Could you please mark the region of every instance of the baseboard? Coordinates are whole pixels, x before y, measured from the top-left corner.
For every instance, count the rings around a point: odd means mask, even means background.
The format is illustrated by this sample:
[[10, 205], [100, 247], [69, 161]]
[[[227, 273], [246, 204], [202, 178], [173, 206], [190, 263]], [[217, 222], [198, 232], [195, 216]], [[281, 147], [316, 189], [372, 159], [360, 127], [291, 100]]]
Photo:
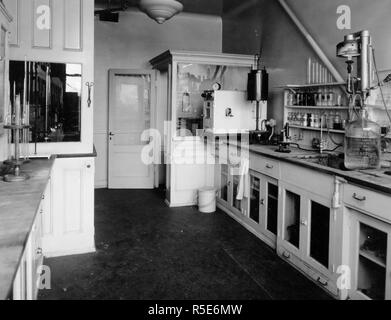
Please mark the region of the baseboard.
[[95, 243], [95, 239], [93, 231], [92, 233], [87, 235], [69, 236], [70, 235], [60, 237], [44, 236], [42, 240], [43, 254], [47, 258], [66, 256], [83, 254], [92, 253], [96, 252]]
[[107, 189], [107, 181], [102, 180], [100, 181], [95, 181], [95, 189]]
[[240, 224], [255, 236], [274, 250], [276, 250], [277, 246], [275, 242], [274, 244], [270, 239], [265, 236], [261, 234], [251, 226], [246, 223], [234, 214], [228, 209], [226, 207], [219, 203], [217, 203], [217, 207], [236, 221]]
[[196, 202], [182, 203], [170, 203], [166, 198], [165, 202], [168, 207], [173, 208], [186, 207], [197, 206], [197, 203]]
[[49, 252], [45, 252], [44, 256], [46, 257], [44, 258], [51, 258], [69, 256], [86, 254], [93, 253], [97, 252], [95, 246], [92, 247], [80, 248], [76, 249], [66, 250], [57, 251]]

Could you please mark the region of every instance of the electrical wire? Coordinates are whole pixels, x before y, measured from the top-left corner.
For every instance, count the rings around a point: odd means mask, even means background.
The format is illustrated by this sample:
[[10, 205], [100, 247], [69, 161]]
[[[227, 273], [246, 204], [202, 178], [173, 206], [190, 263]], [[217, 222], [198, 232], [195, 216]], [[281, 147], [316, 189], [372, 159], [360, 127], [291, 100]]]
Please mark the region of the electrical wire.
[[380, 91], [382, 99], [386, 113], [391, 125], [391, 116], [388, 109], [387, 105], [385, 101], [384, 94], [382, 89], [382, 85], [380, 79], [377, 66], [375, 54], [375, 50], [373, 46], [372, 45], [372, 50], [373, 54], [372, 54], [374, 65], [376, 76], [377, 76], [378, 84]]
[[[307, 149], [300, 147], [300, 145], [296, 143], [289, 143], [289, 145], [297, 147], [297, 149], [301, 150], [302, 151], [313, 152], [320, 151], [320, 149]], [[321, 151], [325, 152], [333, 152], [342, 147], [343, 147], [343, 145], [339, 145], [337, 146], [333, 149], [327, 149]]]

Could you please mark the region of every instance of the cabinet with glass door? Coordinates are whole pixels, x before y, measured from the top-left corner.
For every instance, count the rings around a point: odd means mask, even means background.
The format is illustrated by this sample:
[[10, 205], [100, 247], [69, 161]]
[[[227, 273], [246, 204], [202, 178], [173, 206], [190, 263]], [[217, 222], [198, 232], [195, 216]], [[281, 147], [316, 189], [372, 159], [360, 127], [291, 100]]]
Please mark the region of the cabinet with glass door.
[[279, 188], [277, 180], [251, 170], [250, 175], [250, 190], [249, 209], [249, 213], [246, 219], [248, 224], [253, 227], [264, 241], [273, 248], [276, 248], [278, 217]]
[[241, 218], [247, 213], [246, 206], [246, 200], [239, 200], [237, 199], [240, 182], [240, 176], [236, 174], [235, 166], [228, 164], [221, 164], [216, 167], [216, 184], [218, 187], [218, 198], [217, 200], [219, 204], [230, 212]]
[[325, 198], [287, 183], [281, 182], [280, 186], [282, 191], [281, 226], [281, 232], [278, 241], [278, 250], [279, 254], [304, 272], [333, 294], [337, 296], [338, 292], [336, 286], [337, 279], [335, 273], [334, 254], [336, 249], [335, 238], [336, 228], [335, 224], [337, 212], [330, 206], [331, 202], [330, 199]]
[[355, 300], [391, 300], [391, 281], [390, 277], [391, 271], [391, 258], [388, 253], [388, 249], [391, 243], [391, 228], [388, 224], [364, 214], [354, 209], [348, 209], [351, 219], [351, 255], [350, 266], [352, 279], [349, 297]]

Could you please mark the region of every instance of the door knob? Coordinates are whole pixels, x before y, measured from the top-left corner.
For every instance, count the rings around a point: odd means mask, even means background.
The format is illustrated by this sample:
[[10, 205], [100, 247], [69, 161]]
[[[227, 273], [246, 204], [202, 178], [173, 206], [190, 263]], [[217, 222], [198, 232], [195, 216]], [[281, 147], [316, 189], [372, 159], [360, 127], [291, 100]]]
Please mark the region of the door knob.
[[111, 131], [109, 134], [109, 136], [114, 136], [115, 134], [114, 135]]
[[261, 198], [260, 203], [262, 206], [265, 204], [265, 200], [263, 199], [262, 200]]
[[307, 226], [308, 224], [309, 223], [305, 220], [301, 220], [301, 224], [304, 226]]

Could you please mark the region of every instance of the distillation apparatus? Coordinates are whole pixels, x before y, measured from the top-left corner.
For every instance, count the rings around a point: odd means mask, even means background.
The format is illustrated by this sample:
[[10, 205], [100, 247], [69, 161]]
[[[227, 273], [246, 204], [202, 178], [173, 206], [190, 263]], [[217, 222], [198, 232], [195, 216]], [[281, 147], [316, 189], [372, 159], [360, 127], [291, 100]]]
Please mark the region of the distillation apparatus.
[[[350, 104], [349, 121], [346, 127], [345, 136], [345, 167], [350, 170], [367, 169], [379, 169], [381, 165], [381, 127], [375, 122], [369, 120], [365, 102], [370, 95], [372, 90], [382, 86], [386, 82], [391, 80], [389, 76], [381, 83], [378, 74], [372, 41], [369, 31], [365, 30], [359, 32], [347, 35], [343, 41], [337, 45], [337, 56], [346, 59], [348, 77], [346, 85], [346, 90], [350, 97]], [[375, 73], [377, 76], [377, 86], [372, 86], [375, 82]]]

